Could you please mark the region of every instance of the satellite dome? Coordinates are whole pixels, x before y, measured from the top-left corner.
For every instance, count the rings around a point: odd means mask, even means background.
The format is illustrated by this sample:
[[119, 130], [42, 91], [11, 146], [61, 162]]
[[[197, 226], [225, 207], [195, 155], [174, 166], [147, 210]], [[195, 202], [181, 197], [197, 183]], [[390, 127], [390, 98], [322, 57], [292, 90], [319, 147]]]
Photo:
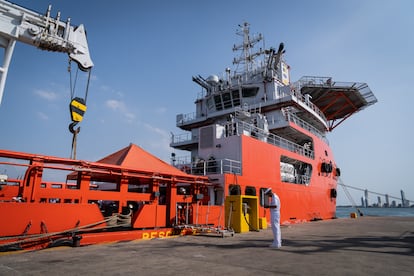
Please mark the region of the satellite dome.
[[212, 75], [210, 76], [206, 79], [207, 83], [213, 86], [217, 84], [218, 84], [219, 80], [218, 76], [216, 75]]

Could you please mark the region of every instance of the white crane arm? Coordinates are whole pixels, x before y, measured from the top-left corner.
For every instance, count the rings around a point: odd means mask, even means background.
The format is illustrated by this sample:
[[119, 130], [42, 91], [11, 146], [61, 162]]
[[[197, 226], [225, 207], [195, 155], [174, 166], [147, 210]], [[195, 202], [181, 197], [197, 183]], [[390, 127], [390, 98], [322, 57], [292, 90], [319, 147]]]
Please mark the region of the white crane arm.
[[0, 80], [0, 104], [1, 101], [8, 69], [14, 48], [15, 42], [17, 41], [32, 45], [44, 50], [67, 53], [71, 59], [77, 63], [80, 69], [85, 71], [90, 69], [94, 66], [90, 56], [85, 30], [83, 25], [75, 26], [70, 26], [70, 18], [65, 22], [60, 21], [60, 11], [55, 18], [50, 17], [51, 7], [50, 5], [45, 16], [30, 10], [4, 0], [0, 0], [0, 47], [5, 48], [3, 63], [3, 67], [0, 68], [1, 79]]

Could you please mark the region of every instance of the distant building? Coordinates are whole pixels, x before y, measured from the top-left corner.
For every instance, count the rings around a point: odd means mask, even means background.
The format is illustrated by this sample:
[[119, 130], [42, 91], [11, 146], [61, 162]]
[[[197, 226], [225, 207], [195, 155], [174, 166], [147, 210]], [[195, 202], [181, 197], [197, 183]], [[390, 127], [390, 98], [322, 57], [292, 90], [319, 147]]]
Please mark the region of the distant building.
[[383, 207], [381, 203], [381, 197], [379, 196], [377, 197], [378, 201], [378, 207]]
[[405, 194], [403, 190], [399, 191], [401, 192], [401, 203], [402, 207], [409, 207], [409, 203], [407, 201], [405, 197]]
[[384, 207], [390, 207], [389, 198], [388, 194], [385, 195], [385, 200]]

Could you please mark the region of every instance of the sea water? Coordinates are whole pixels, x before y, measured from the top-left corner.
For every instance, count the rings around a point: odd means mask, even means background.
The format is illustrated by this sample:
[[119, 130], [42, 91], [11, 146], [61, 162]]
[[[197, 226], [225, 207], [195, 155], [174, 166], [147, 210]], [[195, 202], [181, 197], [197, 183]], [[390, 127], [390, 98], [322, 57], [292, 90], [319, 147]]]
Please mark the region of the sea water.
[[358, 209], [356, 207], [347, 207], [337, 206], [336, 211], [336, 216], [339, 218], [349, 218], [351, 213], [356, 213], [359, 217], [360, 215], [358, 211], [359, 209], [360, 213], [361, 211], [364, 216], [395, 216], [410, 217], [414, 217], [414, 208], [378, 208], [372, 207], [366, 208], [358, 207]]

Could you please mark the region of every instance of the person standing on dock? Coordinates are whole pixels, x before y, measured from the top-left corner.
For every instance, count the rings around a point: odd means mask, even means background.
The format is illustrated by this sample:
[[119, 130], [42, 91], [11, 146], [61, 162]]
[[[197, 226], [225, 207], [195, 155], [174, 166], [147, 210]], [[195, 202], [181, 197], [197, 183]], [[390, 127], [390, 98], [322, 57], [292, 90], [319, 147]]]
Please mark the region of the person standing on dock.
[[273, 192], [271, 188], [267, 188], [264, 194], [271, 197], [270, 205], [267, 207], [270, 208], [271, 220], [271, 225], [273, 233], [273, 241], [271, 245], [269, 245], [269, 247], [276, 248], [280, 248], [281, 246], [281, 241], [280, 220], [280, 206], [281, 208], [280, 200], [277, 194]]

